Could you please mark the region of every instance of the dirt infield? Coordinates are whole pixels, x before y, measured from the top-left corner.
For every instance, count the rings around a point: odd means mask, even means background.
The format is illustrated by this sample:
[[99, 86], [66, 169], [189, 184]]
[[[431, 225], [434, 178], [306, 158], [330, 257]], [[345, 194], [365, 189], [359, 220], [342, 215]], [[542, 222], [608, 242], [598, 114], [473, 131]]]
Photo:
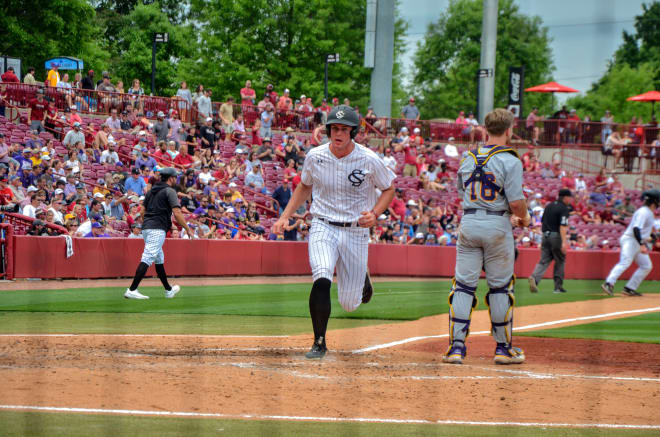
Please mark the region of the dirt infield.
[[[0, 405], [18, 405], [218, 413], [238, 417], [279, 416], [341, 418], [369, 418], [436, 421], [441, 420], [592, 424], [660, 425], [657, 408], [660, 397], [660, 345], [597, 341], [517, 338], [514, 343], [526, 350], [527, 363], [513, 367], [492, 365], [494, 344], [490, 335], [472, 335], [468, 341], [468, 358], [463, 366], [441, 364], [440, 356], [446, 346], [447, 316], [427, 317], [418, 321], [331, 331], [328, 339], [331, 351], [323, 362], [307, 362], [302, 356], [310, 345], [310, 336], [270, 337], [210, 336], [124, 336], [120, 335], [0, 336]], [[648, 295], [641, 298], [623, 298], [516, 308], [516, 327], [567, 319], [660, 307], [660, 295]], [[474, 313], [472, 332], [487, 331], [489, 325], [486, 311]], [[362, 354], [354, 351], [372, 346], [379, 348]], [[574, 319], [555, 326], [586, 322]], [[382, 344], [398, 341], [402, 344], [386, 347]], [[439, 336], [411, 341], [413, 337]], [[597, 320], [618, 317], [611, 315]]]

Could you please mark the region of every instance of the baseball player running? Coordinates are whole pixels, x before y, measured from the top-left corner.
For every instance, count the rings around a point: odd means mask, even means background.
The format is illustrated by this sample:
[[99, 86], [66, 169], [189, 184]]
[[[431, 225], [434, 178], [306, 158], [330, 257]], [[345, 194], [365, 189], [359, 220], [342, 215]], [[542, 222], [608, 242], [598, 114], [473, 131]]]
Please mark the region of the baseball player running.
[[358, 114], [349, 106], [339, 104], [328, 115], [326, 130], [329, 134], [330, 142], [312, 149], [305, 159], [301, 176], [301, 181], [284, 211], [273, 226], [273, 232], [280, 234], [291, 216], [308, 197], [312, 195], [311, 213], [313, 217], [309, 238], [309, 260], [314, 280], [309, 299], [309, 307], [314, 333], [314, 344], [306, 355], [307, 359], [320, 359], [326, 355], [326, 331], [331, 309], [330, 291], [333, 274], [336, 267], [338, 280], [338, 300], [343, 309], [350, 312], [356, 310], [361, 303], [367, 303], [371, 297], [372, 289], [367, 269], [369, 228], [375, 224], [378, 216], [387, 209], [394, 195], [393, 181], [395, 176], [384, 164], [375, 152], [353, 141], [359, 126]]
[[612, 296], [614, 291], [614, 285], [619, 277], [634, 261], [638, 267], [623, 289], [622, 294], [628, 296], [642, 296], [642, 294], [636, 291], [639, 286], [652, 268], [652, 263], [648, 253], [650, 248], [646, 245], [650, 242], [655, 219], [654, 210], [660, 205], [660, 190], [653, 189], [643, 192], [642, 197], [644, 205], [635, 211], [629, 224], [620, 239], [621, 252], [619, 262], [613, 267], [605, 281], [601, 286], [605, 293]]
[[508, 110], [498, 108], [486, 115], [485, 125], [489, 138], [488, 145], [468, 152], [461, 161], [457, 177], [457, 183], [464, 210], [460, 225], [457, 246], [455, 278], [449, 296], [449, 347], [443, 358], [445, 363], [462, 364], [466, 354], [465, 341], [468, 335], [472, 312], [478, 302], [475, 294], [483, 265], [489, 290], [485, 297], [492, 325], [492, 334], [497, 344], [494, 360], [498, 364], [520, 364], [526, 359], [522, 350], [512, 346], [512, 334], [515, 278], [513, 273], [514, 261], [514, 250], [512, 226], [528, 226], [531, 220], [522, 189], [523, 173], [522, 164], [516, 152], [505, 145], [511, 139], [514, 117]]
[[145, 246], [140, 263], [137, 268], [132, 284], [124, 294], [124, 298], [135, 299], [149, 299], [149, 297], [140, 293], [137, 288], [145, 275], [150, 265], [155, 261], [155, 270], [165, 289], [165, 298], [173, 298], [180, 290], [178, 284], [170, 287], [164, 267], [164, 253], [162, 248], [165, 241], [166, 232], [171, 228], [171, 215], [174, 214], [176, 220], [186, 231], [189, 237], [193, 239], [193, 234], [182, 215], [176, 192], [172, 187], [177, 183], [177, 171], [173, 168], [162, 168], [160, 172], [160, 181], [154, 184], [152, 188], [145, 196], [144, 203], [146, 209], [142, 229]]

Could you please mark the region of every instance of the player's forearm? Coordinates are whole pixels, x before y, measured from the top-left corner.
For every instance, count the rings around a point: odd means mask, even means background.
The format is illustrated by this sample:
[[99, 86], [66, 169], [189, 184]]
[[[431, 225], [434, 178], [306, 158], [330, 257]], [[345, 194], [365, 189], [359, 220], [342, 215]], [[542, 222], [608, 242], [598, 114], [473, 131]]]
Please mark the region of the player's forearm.
[[180, 209], [177, 209], [172, 211], [178, 224], [184, 228], [188, 232], [192, 233]]
[[393, 186], [383, 191], [380, 196], [375, 205], [372, 209], [372, 211], [377, 217], [385, 211], [387, 210], [392, 201], [394, 197], [395, 192]]
[[294, 212], [308, 199], [312, 191], [312, 186], [308, 186], [301, 182], [297, 187], [292, 196], [281, 216], [287, 219], [291, 217]]
[[519, 200], [513, 201], [509, 203], [510, 208], [513, 214], [523, 220], [523, 223], [527, 223], [524, 225], [527, 226], [531, 220], [527, 207], [526, 201], [524, 198]]
[[560, 233], [562, 244], [563, 245], [568, 244], [567, 233], [568, 226], [560, 226]]

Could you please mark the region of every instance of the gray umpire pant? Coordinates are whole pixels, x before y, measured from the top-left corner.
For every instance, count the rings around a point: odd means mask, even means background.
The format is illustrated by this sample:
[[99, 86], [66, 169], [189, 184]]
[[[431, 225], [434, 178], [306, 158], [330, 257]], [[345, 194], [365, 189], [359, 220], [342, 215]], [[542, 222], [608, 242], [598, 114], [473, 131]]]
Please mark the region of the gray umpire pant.
[[553, 278], [554, 280], [555, 289], [561, 289], [563, 285], [565, 258], [565, 254], [561, 252], [562, 242], [560, 232], [544, 232], [541, 249], [541, 257], [539, 262], [536, 266], [531, 276], [538, 284], [552, 261], [555, 261]]

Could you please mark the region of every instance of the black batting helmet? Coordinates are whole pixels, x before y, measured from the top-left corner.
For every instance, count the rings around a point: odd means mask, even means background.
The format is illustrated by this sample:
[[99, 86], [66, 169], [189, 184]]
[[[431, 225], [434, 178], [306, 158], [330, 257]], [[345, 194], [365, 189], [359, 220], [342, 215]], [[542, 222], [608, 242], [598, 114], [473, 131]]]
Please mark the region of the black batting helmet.
[[165, 182], [166, 181], [171, 177], [176, 177], [177, 173], [176, 169], [169, 167], [165, 168], [162, 168], [159, 172], [161, 177], [161, 181]]
[[656, 206], [660, 205], [660, 191], [656, 189], [649, 189], [651, 190], [644, 191], [642, 194], [642, 199], [647, 205], [649, 204], [653, 204], [653, 202]]
[[331, 128], [331, 124], [342, 124], [352, 127], [350, 135], [352, 139], [355, 137], [359, 128], [359, 118], [354, 109], [346, 105], [338, 105], [332, 109], [328, 116], [326, 124], [326, 133], [330, 138]]

